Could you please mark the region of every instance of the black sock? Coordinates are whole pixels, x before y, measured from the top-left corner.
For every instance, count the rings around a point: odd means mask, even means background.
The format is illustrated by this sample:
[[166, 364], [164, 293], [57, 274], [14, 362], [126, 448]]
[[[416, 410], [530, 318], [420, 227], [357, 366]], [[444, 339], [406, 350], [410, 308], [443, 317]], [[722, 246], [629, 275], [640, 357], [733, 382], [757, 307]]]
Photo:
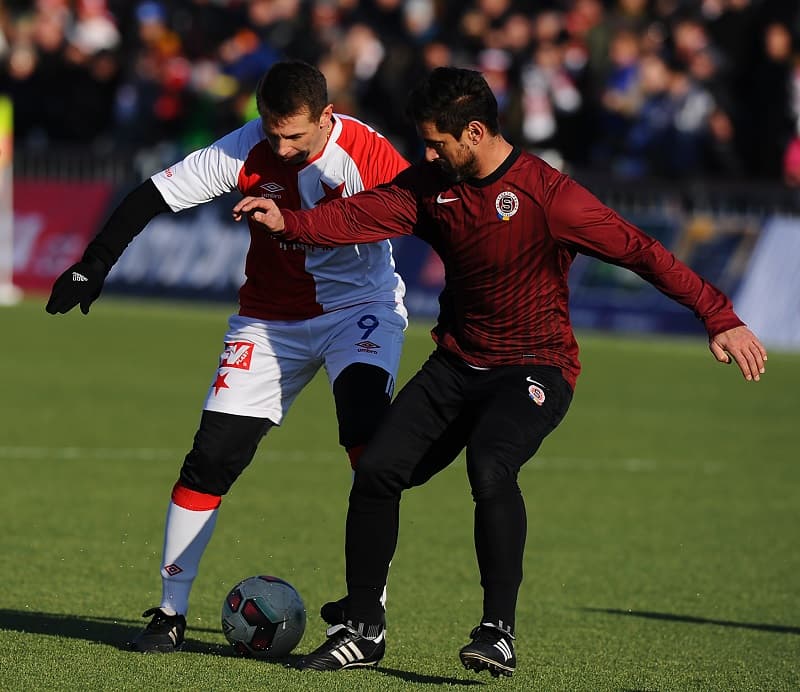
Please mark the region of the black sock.
[[388, 577], [389, 564], [394, 553], [397, 541], [399, 517], [399, 497], [378, 498], [361, 495], [354, 488], [351, 494], [346, 526], [346, 574], [348, 589], [348, 598], [345, 610], [346, 619], [355, 623], [384, 626], [385, 614], [380, 599]]
[[516, 484], [502, 494], [493, 494], [476, 499], [474, 534], [476, 551], [484, 593], [482, 622], [491, 623], [513, 635], [517, 597], [522, 578], [522, 562], [527, 529], [526, 511], [520, 490]]

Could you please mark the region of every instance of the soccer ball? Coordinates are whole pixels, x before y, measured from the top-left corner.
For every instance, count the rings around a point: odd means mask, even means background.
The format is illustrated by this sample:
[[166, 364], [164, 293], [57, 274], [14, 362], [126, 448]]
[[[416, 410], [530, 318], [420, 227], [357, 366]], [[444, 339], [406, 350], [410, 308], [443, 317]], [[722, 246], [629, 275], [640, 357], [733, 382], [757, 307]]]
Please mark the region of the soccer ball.
[[230, 590], [223, 603], [221, 617], [222, 631], [238, 655], [259, 658], [279, 658], [288, 654], [299, 642], [303, 635], [306, 623], [306, 613], [304, 604], [299, 594], [288, 582], [273, 576], [252, 576], [241, 581]]

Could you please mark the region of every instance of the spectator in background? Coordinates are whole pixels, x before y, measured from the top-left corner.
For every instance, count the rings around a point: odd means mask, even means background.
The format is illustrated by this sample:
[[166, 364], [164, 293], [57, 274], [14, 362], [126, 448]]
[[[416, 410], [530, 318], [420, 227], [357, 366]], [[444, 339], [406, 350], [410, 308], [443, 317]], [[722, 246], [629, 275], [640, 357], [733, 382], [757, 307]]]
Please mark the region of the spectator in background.
[[69, 47], [82, 54], [75, 59], [79, 60], [83, 56], [91, 56], [103, 51], [113, 51], [119, 46], [121, 38], [114, 17], [109, 11], [105, 0], [77, 0], [75, 20], [69, 32]]
[[147, 0], [136, 7], [135, 14], [137, 40], [118, 94], [116, 108], [119, 135], [122, 141], [134, 146], [151, 146], [167, 139], [178, 139], [182, 133], [185, 96], [184, 88], [188, 85], [190, 71], [182, 52], [182, 43], [178, 34], [169, 27], [166, 8], [159, 2]]
[[521, 74], [523, 111], [522, 118], [522, 144], [536, 151], [553, 165], [565, 155], [569, 156], [574, 150], [570, 148], [572, 138], [577, 134], [572, 126], [576, 121], [583, 103], [581, 94], [564, 66], [563, 44], [551, 41], [543, 41], [534, 48], [530, 61], [523, 65]]
[[523, 116], [520, 91], [516, 86], [520, 80], [515, 72], [511, 55], [505, 50], [498, 48], [486, 48], [477, 55], [477, 68], [483, 75], [498, 104], [498, 112], [501, 128], [515, 142], [521, 142]]
[[795, 59], [792, 36], [787, 26], [780, 22], [770, 22], [763, 29], [760, 36], [760, 52], [757, 63], [753, 67], [753, 92], [751, 96], [754, 107], [751, 112], [752, 125], [748, 159], [751, 170], [760, 177], [773, 179], [781, 177], [783, 156], [796, 132], [792, 111], [791, 90]]
[[[9, 46], [6, 54], [4, 79], [0, 83], [0, 90], [7, 92], [13, 100], [15, 111], [15, 137], [29, 146], [44, 146], [49, 139], [58, 137], [60, 125], [57, 120], [65, 95], [67, 65], [62, 56], [66, 41], [66, 30], [68, 15], [65, 8], [59, 9], [51, 7], [45, 11], [40, 8], [9, 23]], [[37, 96], [41, 93], [47, 93], [50, 98], [42, 100]]]
[[604, 77], [599, 99], [600, 101], [598, 135], [593, 143], [592, 158], [598, 164], [608, 160], [612, 153], [620, 148], [641, 105], [641, 93], [639, 87], [640, 57], [641, 59], [640, 36], [632, 30], [625, 28], [616, 30], [610, 41], [608, 67]]
[[503, 39], [503, 49], [510, 55], [513, 65], [513, 71], [518, 75], [522, 64], [528, 57], [533, 44], [533, 32], [534, 22], [529, 16], [521, 12], [515, 12], [507, 17], [502, 29]]
[[649, 0], [617, 0], [608, 14], [608, 23], [612, 31], [623, 29], [628, 29], [638, 34], [642, 34], [646, 31], [653, 20], [649, 7], [650, 3]]
[[653, 54], [641, 57], [638, 73], [639, 78], [638, 85], [641, 101], [633, 116], [619, 151], [614, 153], [613, 171], [626, 178], [635, 178], [650, 175], [662, 175], [668, 168], [670, 137], [674, 112], [670, 94], [670, 89], [672, 76], [670, 68], [662, 57]]
[[704, 157], [706, 150], [706, 141], [709, 133], [708, 124], [710, 116], [715, 107], [714, 101], [710, 93], [684, 70], [676, 69], [672, 71], [669, 90], [673, 111], [668, 148], [668, 158], [666, 162], [666, 175], [675, 178], [692, 177], [703, 170]]
[[109, 11], [105, 0], [77, 0], [75, 18], [68, 32], [64, 55], [68, 71], [68, 100], [60, 105], [61, 112], [60, 117], [64, 125], [64, 138], [72, 141], [81, 142], [93, 139], [109, 147], [113, 146], [111, 139], [114, 122], [114, 103], [120, 75], [119, 51], [121, 38], [116, 21]]

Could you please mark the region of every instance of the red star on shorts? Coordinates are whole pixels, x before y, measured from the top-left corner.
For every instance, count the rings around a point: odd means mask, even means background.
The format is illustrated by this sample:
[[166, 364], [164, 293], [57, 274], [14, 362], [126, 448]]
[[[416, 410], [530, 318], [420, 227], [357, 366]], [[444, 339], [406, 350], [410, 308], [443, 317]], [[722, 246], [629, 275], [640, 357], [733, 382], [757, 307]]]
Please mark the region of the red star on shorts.
[[213, 386], [215, 391], [214, 392], [215, 396], [218, 395], [219, 391], [224, 388], [231, 388], [226, 384], [225, 379], [229, 373], [224, 373], [218, 372], [216, 379]]

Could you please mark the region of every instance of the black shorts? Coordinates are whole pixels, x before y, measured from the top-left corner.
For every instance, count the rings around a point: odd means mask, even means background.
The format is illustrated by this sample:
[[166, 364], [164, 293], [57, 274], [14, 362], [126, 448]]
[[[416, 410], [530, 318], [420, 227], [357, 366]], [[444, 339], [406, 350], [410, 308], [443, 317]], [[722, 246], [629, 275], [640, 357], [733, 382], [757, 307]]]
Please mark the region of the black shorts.
[[395, 494], [406, 488], [423, 483], [448, 465], [466, 448], [467, 467], [473, 493], [490, 484], [514, 480], [523, 464], [534, 455], [544, 439], [562, 420], [572, 400], [572, 390], [557, 367], [539, 365], [505, 366], [484, 370], [475, 369], [442, 349], [437, 349], [398, 394], [359, 463], [359, 470], [372, 477], [370, 484], [377, 481], [383, 493]]

